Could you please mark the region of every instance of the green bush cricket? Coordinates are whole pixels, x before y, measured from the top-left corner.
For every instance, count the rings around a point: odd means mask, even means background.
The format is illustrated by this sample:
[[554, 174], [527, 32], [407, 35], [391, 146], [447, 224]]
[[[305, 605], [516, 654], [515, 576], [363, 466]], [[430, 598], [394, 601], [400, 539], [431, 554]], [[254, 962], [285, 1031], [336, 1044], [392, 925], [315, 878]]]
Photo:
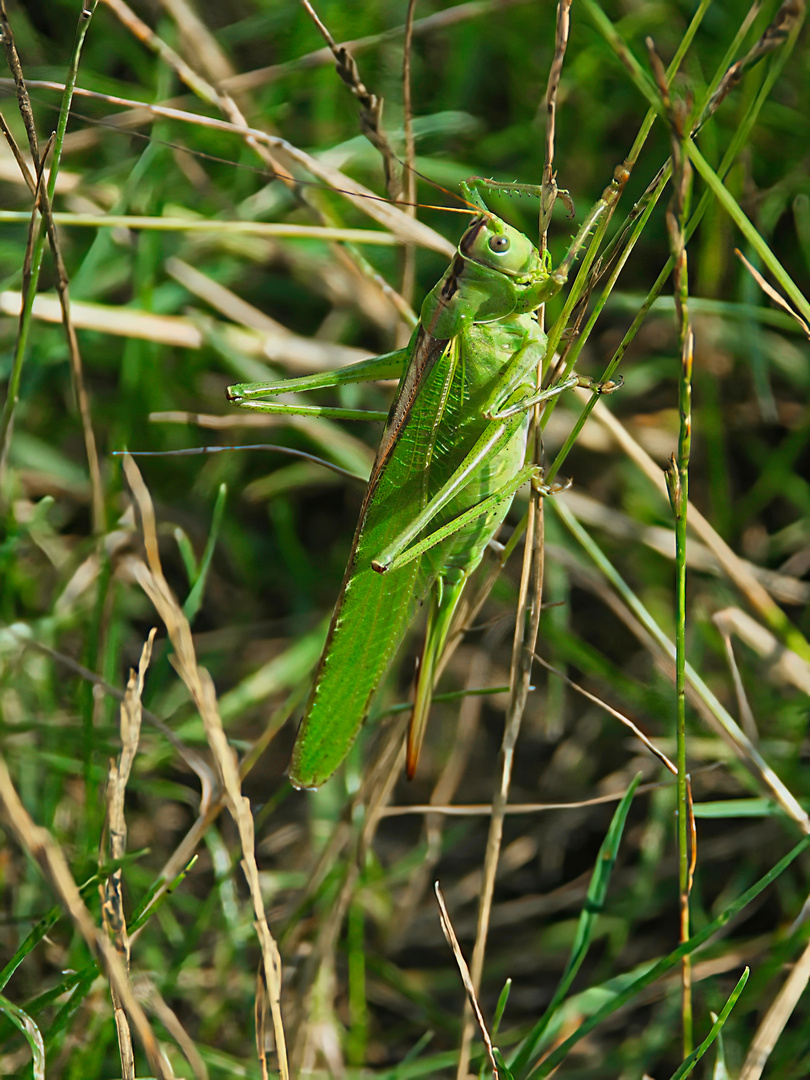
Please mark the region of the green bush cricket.
[[294, 787], [318, 788], [342, 763], [370, 709], [371, 702], [422, 601], [428, 599], [427, 623], [408, 741], [407, 774], [414, 776], [432, 695], [434, 678], [464, 587], [505, 517], [517, 490], [525, 483], [542, 484], [541, 469], [525, 462], [530, 408], [577, 384], [608, 393], [616, 384], [599, 385], [575, 374], [538, 392], [535, 375], [546, 353], [547, 338], [532, 313], [564, 285], [573, 261], [595, 223], [619, 196], [624, 175], [617, 169], [617, 177], [588, 216], [556, 271], [527, 237], [488, 211], [474, 186], [462, 185], [463, 194], [476, 211], [445, 274], [424, 300], [419, 321], [407, 348], [337, 370], [276, 383], [237, 384], [228, 388], [228, 398], [242, 407], [262, 411], [355, 419], [364, 415], [351, 410], [285, 405], [268, 400], [279, 394], [376, 379], [401, 377], [372, 468], [341, 589], [296, 740], [289, 775]]

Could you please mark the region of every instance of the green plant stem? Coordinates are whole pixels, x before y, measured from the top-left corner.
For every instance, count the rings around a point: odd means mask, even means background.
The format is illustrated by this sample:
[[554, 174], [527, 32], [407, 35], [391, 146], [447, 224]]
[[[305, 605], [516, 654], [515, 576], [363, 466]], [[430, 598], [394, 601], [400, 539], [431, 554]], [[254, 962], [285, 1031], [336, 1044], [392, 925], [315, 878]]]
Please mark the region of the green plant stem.
[[[676, 758], [678, 770], [678, 836], [680, 927], [680, 942], [688, 941], [690, 933], [689, 899], [694, 852], [690, 843], [691, 801], [686, 756], [686, 588], [688, 487], [691, 450], [691, 390], [693, 351], [693, 338], [688, 309], [688, 272], [686, 242], [686, 227], [691, 188], [691, 174], [687, 154], [688, 134], [684, 127], [685, 108], [672, 107], [665, 97], [672, 128], [674, 175], [673, 194], [667, 218], [674, 264], [674, 294], [681, 358], [679, 385], [679, 436], [677, 462], [674, 457], [667, 475], [675, 520], [676, 562], [675, 600], [676, 604], [675, 644], [676, 648]], [[693, 1051], [693, 1019], [691, 985], [691, 957], [685, 954], [682, 961], [682, 1020], [684, 1057], [688, 1057]]]
[[[686, 757], [686, 547], [689, 465], [691, 437], [691, 397], [692, 335], [684, 302], [683, 309], [686, 322], [683, 344], [682, 374], [679, 387], [680, 417], [679, 450], [677, 464], [678, 489], [675, 532], [676, 542], [676, 703], [677, 707], [676, 730], [678, 781], [678, 843], [681, 941], [689, 938], [689, 895], [691, 883], [690, 844], [691, 799]], [[683, 1047], [685, 1056], [691, 1053], [693, 1045], [691, 991], [691, 961], [688, 955], [683, 958]], [[683, 283], [685, 288], [686, 262], [684, 253]]]
[[[22, 371], [33, 314], [33, 305], [37, 289], [47, 235], [45, 230], [41, 229], [36, 236], [32, 247], [29, 280], [24, 285], [24, 295], [7, 394], [0, 420], [0, 479], [7, 458], [13, 426], [14, 415], [19, 398]], [[88, 0], [82, 6], [77, 26], [71, 60], [65, 84], [53, 146], [52, 160], [46, 188], [48, 203], [52, 205], [63, 145], [84, 41], [98, 0]], [[44, 163], [36, 162], [38, 169]]]

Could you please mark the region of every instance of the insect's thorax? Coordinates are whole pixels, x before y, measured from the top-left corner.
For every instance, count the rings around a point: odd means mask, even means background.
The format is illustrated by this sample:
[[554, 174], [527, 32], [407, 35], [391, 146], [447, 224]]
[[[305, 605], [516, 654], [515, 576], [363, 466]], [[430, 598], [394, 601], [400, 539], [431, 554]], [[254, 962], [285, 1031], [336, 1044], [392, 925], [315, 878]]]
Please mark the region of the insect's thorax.
[[[533, 317], [516, 315], [494, 324], [472, 325], [451, 344], [451, 372], [442, 421], [437, 430], [429, 467], [428, 498], [446, 482], [480, 438], [493, 427], [487, 415], [502, 391], [508, 376], [511, 391], [528, 396], [533, 392], [536, 368], [544, 353], [546, 338]], [[441, 522], [449, 521], [503, 487], [524, 465], [528, 417], [527, 413], [515, 421], [515, 433], [502, 451], [477, 469], [474, 481], [442, 511]], [[479, 519], [458, 533], [427, 559], [448, 570], [457, 565], [466, 574], [473, 569], [508, 508], [508, 503], [486, 519]]]
[[546, 339], [535, 320], [529, 316], [512, 316], [495, 323], [474, 324], [468, 328], [449, 345], [449, 382], [436, 451], [441, 458], [452, 458], [455, 464], [464, 456], [489, 423], [487, 415], [495, 403], [507, 378], [512, 385], [532, 386], [536, 367], [541, 358]]

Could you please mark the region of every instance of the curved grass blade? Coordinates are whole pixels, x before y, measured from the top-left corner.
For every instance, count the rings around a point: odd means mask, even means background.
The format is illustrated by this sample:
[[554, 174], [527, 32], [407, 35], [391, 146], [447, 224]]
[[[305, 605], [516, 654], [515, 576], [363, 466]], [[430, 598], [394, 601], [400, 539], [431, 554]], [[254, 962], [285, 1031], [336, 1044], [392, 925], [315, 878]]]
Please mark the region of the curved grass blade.
[[779, 877], [796, 858], [810, 847], [810, 837], [805, 837], [766, 874], [734, 901], [715, 919], [664, 958], [656, 963], [646, 972], [584, 1022], [577, 1030], [548, 1056], [531, 1075], [540, 1078], [549, 1076], [564, 1059], [572, 1047], [608, 1017], [635, 998], [641, 991], [678, 965], [683, 957], [692, 953], [707, 941], [758, 896], [769, 885]]
[[21, 1032], [30, 1046], [33, 1060], [33, 1074], [34, 1080], [45, 1080], [45, 1052], [43, 1039], [39, 1028], [25, 1011], [4, 996], [0, 994], [0, 1010]]
[[687, 1058], [673, 1075], [671, 1080], [683, 1080], [690, 1075], [695, 1066], [719, 1035], [732, 1009], [736, 1003], [749, 978], [750, 970], [747, 966], [720, 1014], [715, 1020], [709, 1033], [700, 1045]]
[[606, 836], [601, 846], [577, 928], [569, 959], [558, 986], [545, 1012], [524, 1041], [521, 1047], [510, 1063], [510, 1067], [518, 1076], [522, 1076], [555, 1012], [567, 993], [588, 951], [597, 915], [602, 911], [617, 853], [633, 797], [641, 779], [641, 773], [637, 773], [616, 809]]

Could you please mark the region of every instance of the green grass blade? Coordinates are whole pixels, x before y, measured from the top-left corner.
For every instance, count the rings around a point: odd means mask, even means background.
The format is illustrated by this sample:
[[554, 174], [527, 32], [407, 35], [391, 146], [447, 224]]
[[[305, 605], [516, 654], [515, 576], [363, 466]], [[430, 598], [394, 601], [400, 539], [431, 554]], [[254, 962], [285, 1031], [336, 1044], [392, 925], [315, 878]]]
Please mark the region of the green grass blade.
[[[48, 933], [63, 915], [64, 911], [61, 905], [56, 905], [33, 927], [24, 940], [0, 972], [0, 991], [4, 988], [16, 969], [25, 958]], [[80, 887], [80, 894], [83, 899], [93, 894], [98, 886], [100, 875], [94, 875]]]
[[723, 1027], [747, 982], [750, 974], [750, 969], [746, 967], [735, 988], [720, 1014], [715, 1020], [709, 1033], [700, 1045], [694, 1050], [673, 1075], [671, 1080], [683, 1080], [690, 1075], [698, 1061], [702, 1058], [714, 1041], [719, 1037]]
[[557, 1008], [563, 1000], [587, 954], [591, 942], [597, 916], [602, 911], [619, 846], [633, 798], [641, 778], [640, 772], [634, 778], [615, 811], [609, 829], [601, 846], [588, 889], [586, 900], [580, 916], [570, 956], [558, 986], [546, 1010], [509, 1064], [512, 1070], [518, 1076], [526, 1075], [525, 1070]]
[[512, 983], [512, 979], [507, 979], [499, 996], [492, 1022], [490, 1033], [493, 1040], [495, 1039], [507, 1005]]
[[753, 249], [760, 257], [763, 263], [773, 276], [778, 285], [790, 298], [805, 319], [810, 320], [810, 304], [745, 213], [698, 149], [695, 144], [691, 142], [687, 144], [689, 157], [696, 169]]
[[211, 525], [205, 548], [196, 573], [196, 578], [193, 582], [192, 587], [183, 605], [183, 611], [189, 621], [193, 621], [200, 608], [207, 579], [217, 540], [223, 519], [227, 495], [227, 487], [224, 483], [219, 487], [212, 517]]
[[589, 1018], [544, 1060], [535, 1075], [538, 1079], [549, 1076], [564, 1059], [571, 1048], [610, 1015], [629, 1002], [640, 992], [676, 966], [684, 956], [691, 954], [721, 929], [782, 874], [796, 858], [810, 847], [810, 836], [801, 841], [766, 874], [734, 901], [717, 917], [667, 956], [652, 966], [647, 972]]
[[33, 1061], [33, 1074], [34, 1080], [45, 1080], [45, 1051], [43, 1038], [39, 1028], [25, 1011], [4, 996], [0, 994], [0, 1010], [23, 1034], [31, 1049]]

